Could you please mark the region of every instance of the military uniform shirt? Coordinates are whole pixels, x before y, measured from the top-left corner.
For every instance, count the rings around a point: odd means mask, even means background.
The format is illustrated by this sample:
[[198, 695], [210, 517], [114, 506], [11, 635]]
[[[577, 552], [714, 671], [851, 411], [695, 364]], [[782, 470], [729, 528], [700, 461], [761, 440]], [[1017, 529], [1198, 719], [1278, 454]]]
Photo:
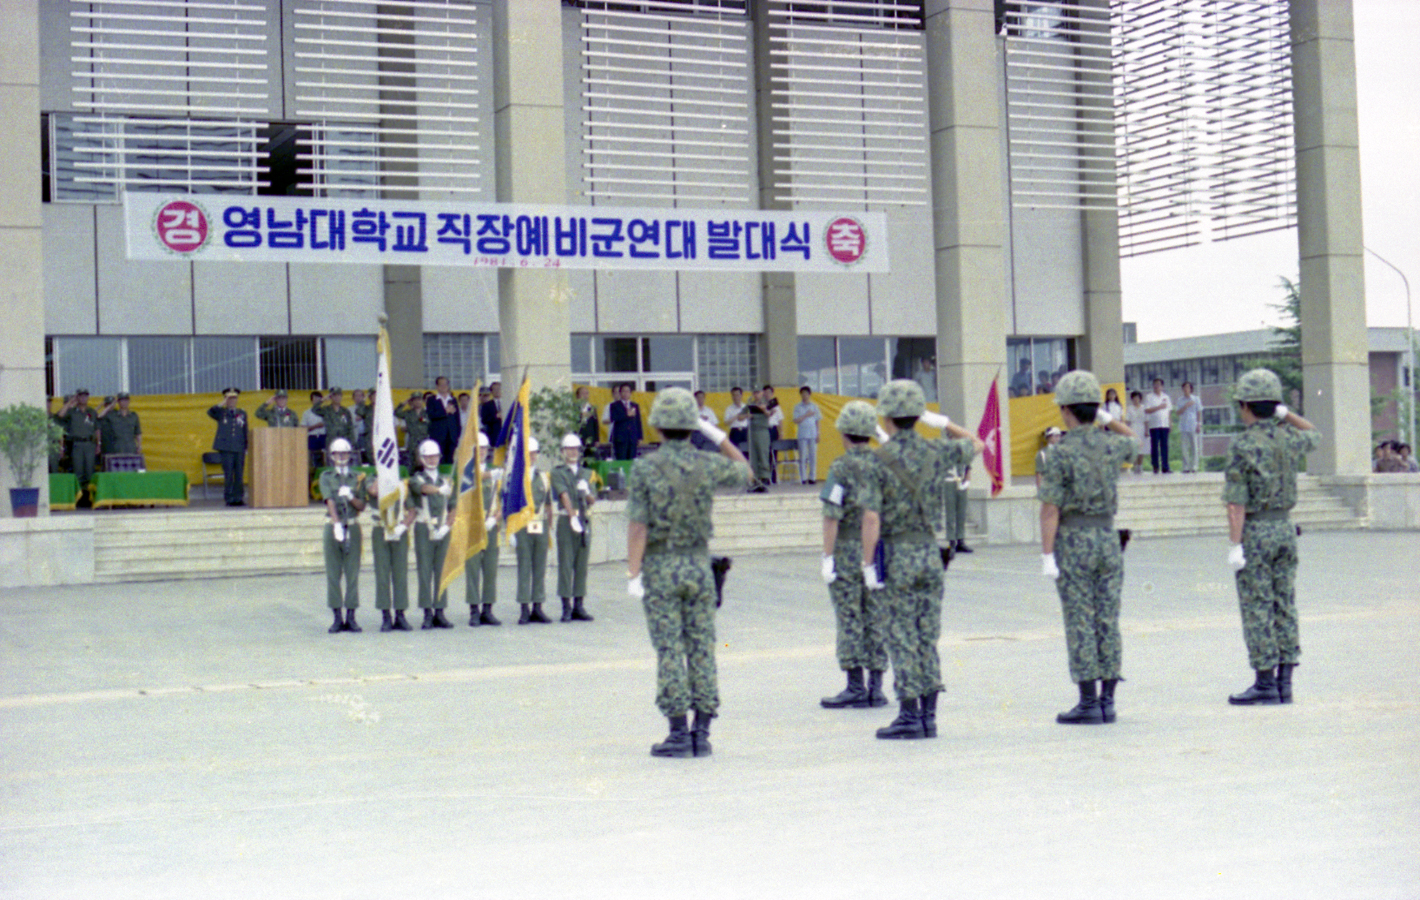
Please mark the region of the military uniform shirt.
[[565, 510], [562, 504], [561, 496], [564, 492], [569, 495], [571, 507], [585, 522], [587, 510], [586, 496], [578, 488], [577, 481], [587, 481], [589, 487], [592, 474], [590, 470], [576, 466], [560, 464], [551, 473], [551, 489], [554, 507], [558, 514], [564, 514]]
[[320, 407], [317, 413], [325, 423], [327, 442], [327, 447], [338, 438], [344, 438], [353, 445], [355, 441], [355, 430], [354, 417], [350, 410], [344, 407], [336, 408], [330, 405], [325, 405]]
[[411, 451], [415, 450], [422, 441], [428, 438], [430, 423], [427, 411], [422, 409], [416, 410], [407, 407], [399, 409], [395, 412], [403, 422], [406, 433], [406, 442]]
[[453, 498], [437, 493], [426, 494], [421, 491], [424, 485], [440, 486], [447, 483], [452, 487], [451, 480], [437, 473], [431, 473], [422, 468], [408, 478], [409, 502], [419, 513], [422, 521], [426, 511], [430, 526], [436, 528], [442, 525], [449, 505]]
[[1256, 422], [1232, 439], [1225, 473], [1224, 502], [1243, 506], [1251, 513], [1273, 510], [1289, 510], [1296, 504], [1296, 475], [1305, 455], [1320, 446], [1321, 434], [1315, 429], [1301, 430], [1270, 419]]
[[254, 414], [259, 419], [267, 422], [270, 427], [297, 427], [300, 420], [296, 413], [289, 408], [279, 408], [272, 405], [264, 405], [257, 408]]
[[358, 512], [351, 501], [338, 497], [340, 487], [349, 487], [358, 500], [369, 495], [362, 495], [365, 474], [354, 469], [348, 469], [344, 475], [340, 474], [337, 469], [331, 468], [322, 472], [319, 479], [319, 488], [322, 499], [335, 502], [337, 520], [344, 524], [349, 524], [357, 520]]
[[667, 441], [653, 454], [636, 460], [629, 475], [627, 513], [629, 520], [647, 525], [647, 546], [663, 545], [673, 549], [689, 549], [704, 544], [713, 533], [711, 514], [714, 490], [719, 487], [742, 487], [748, 484], [750, 475], [744, 465], [726, 457], [697, 450], [687, 441]]
[[1054, 505], [1064, 514], [1099, 516], [1111, 516], [1116, 513], [1118, 501], [1117, 481], [1120, 465], [1136, 456], [1137, 448], [1133, 438], [1091, 427], [1080, 426], [1067, 432], [1053, 449], [1045, 454], [1038, 497], [1041, 502]]
[[862, 512], [864, 508], [876, 510], [881, 506], [880, 477], [881, 462], [867, 445], [854, 445], [834, 461], [828, 473], [824, 488], [820, 492], [823, 518], [839, 520], [838, 533], [840, 537], [861, 534]]
[[[969, 438], [929, 440], [911, 430], [897, 432], [878, 452], [883, 457], [878, 476], [881, 495], [877, 508], [865, 501], [862, 506], [880, 513], [882, 524], [882, 537], [886, 539], [905, 534], [933, 535], [936, 521], [940, 515], [942, 485], [957, 469], [970, 463], [975, 455], [975, 448]], [[920, 496], [914, 499], [908, 486], [894, 473], [888, 460], [898, 460], [905, 471], [920, 482]]]
[[239, 408], [228, 408], [224, 405], [210, 407], [208, 416], [217, 421], [217, 429], [213, 443], [213, 450], [229, 452], [241, 452], [247, 450], [247, 414]]
[[108, 454], [138, 454], [137, 439], [142, 433], [138, 414], [131, 411], [126, 415], [122, 415], [114, 408], [102, 418], [104, 429], [104, 452]]
[[64, 426], [66, 431], [66, 436], [72, 440], [79, 439], [94, 439], [98, 426], [98, 420], [95, 412], [92, 408], [75, 406], [63, 415], [56, 414], [53, 418]]

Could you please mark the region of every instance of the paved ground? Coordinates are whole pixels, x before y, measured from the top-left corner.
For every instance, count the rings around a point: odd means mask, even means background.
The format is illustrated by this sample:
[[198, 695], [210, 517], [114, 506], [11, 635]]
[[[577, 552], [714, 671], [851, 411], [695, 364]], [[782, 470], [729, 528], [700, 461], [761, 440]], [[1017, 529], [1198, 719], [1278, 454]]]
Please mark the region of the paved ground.
[[1057, 602], [1031, 548], [983, 549], [951, 570], [941, 651], [948, 680], [937, 740], [896, 744], [872, 739], [890, 710], [826, 712], [816, 699], [839, 689], [829, 609], [812, 553], [738, 559], [720, 622], [723, 708], [711, 759], [655, 760], [646, 751], [665, 731], [651, 704], [653, 670], [640, 609], [624, 597], [619, 564], [594, 572], [596, 624], [378, 634], [366, 597], [364, 634], [328, 636], [319, 579], [292, 577], [0, 592], [0, 896], [32, 898], [465, 897], [527, 898], [758, 897], [1409, 898], [1420, 896], [1420, 597], [1415, 533], [1305, 535], [1300, 585], [1305, 655], [1291, 707], [1229, 708], [1224, 697], [1249, 683], [1224, 544], [1215, 538], [1136, 541], [1129, 550], [1124, 613], [1126, 672], [1115, 726], [1058, 727], [1052, 715], [1071, 704]]

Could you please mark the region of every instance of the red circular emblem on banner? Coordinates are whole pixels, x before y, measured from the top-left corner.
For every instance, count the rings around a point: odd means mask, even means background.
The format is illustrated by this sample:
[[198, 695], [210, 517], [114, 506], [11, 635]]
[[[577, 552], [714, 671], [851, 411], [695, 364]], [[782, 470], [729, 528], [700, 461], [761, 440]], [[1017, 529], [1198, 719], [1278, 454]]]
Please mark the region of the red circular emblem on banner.
[[183, 200], [174, 200], [163, 205], [155, 215], [154, 228], [159, 240], [171, 251], [184, 254], [191, 253], [201, 248], [207, 241], [209, 234], [208, 222], [204, 211], [193, 203]]
[[861, 223], [854, 218], [845, 216], [834, 220], [827, 228], [825, 234], [826, 247], [831, 257], [840, 264], [849, 265], [857, 263], [863, 256], [866, 250], [867, 234]]

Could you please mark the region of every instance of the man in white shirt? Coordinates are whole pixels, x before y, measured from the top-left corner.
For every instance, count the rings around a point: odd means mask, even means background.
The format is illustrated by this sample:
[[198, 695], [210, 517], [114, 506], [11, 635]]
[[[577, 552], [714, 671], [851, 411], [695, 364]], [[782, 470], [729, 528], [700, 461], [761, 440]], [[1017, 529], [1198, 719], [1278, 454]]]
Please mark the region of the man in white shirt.
[[816, 483], [817, 467], [817, 457], [816, 453], [819, 434], [819, 425], [822, 415], [816, 404], [812, 400], [812, 390], [808, 385], [800, 388], [801, 402], [795, 406], [793, 412], [796, 425], [796, 433], [800, 478], [801, 483], [812, 484]]
[[1171, 401], [1164, 389], [1163, 379], [1154, 378], [1152, 392], [1146, 396], [1144, 401], [1147, 425], [1149, 429], [1151, 463], [1154, 474], [1169, 474], [1169, 441]]
[[1189, 474], [1199, 470], [1201, 452], [1201, 415], [1202, 407], [1199, 399], [1193, 392], [1193, 383], [1186, 381], [1181, 385], [1183, 393], [1178, 406], [1181, 441], [1182, 471]]
[[731, 403], [726, 409], [724, 417], [725, 423], [728, 427], [728, 435], [731, 441], [743, 453], [748, 453], [749, 427], [749, 414], [743, 401], [743, 389], [736, 386], [731, 388]]
[[[716, 427], [719, 425], [719, 416], [714, 410], [706, 405], [706, 395], [704, 391], [698, 390], [693, 394], [697, 407], [697, 414], [700, 421]], [[711, 452], [718, 452], [708, 439], [697, 432], [691, 434], [690, 439], [692, 445], [699, 449]]]

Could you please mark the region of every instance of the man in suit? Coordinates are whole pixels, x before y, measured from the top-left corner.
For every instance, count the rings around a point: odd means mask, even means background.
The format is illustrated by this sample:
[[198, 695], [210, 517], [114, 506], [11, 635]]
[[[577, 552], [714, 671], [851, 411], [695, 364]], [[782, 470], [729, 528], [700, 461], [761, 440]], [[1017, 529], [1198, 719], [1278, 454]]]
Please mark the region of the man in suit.
[[480, 392], [479, 416], [480, 422], [480, 429], [488, 438], [491, 445], [495, 445], [502, 427], [501, 382], [494, 382], [485, 390]]
[[612, 404], [610, 409], [611, 431], [610, 439], [613, 447], [614, 458], [618, 460], [630, 460], [636, 458], [636, 450], [643, 437], [640, 407], [630, 399], [632, 387], [630, 383], [623, 383], [619, 389], [619, 399]]
[[426, 405], [429, 421], [429, 438], [440, 446], [442, 464], [452, 464], [456, 447], [461, 433], [461, 424], [458, 404], [449, 387], [449, 379], [444, 376], [438, 376], [435, 383], [435, 397]]

